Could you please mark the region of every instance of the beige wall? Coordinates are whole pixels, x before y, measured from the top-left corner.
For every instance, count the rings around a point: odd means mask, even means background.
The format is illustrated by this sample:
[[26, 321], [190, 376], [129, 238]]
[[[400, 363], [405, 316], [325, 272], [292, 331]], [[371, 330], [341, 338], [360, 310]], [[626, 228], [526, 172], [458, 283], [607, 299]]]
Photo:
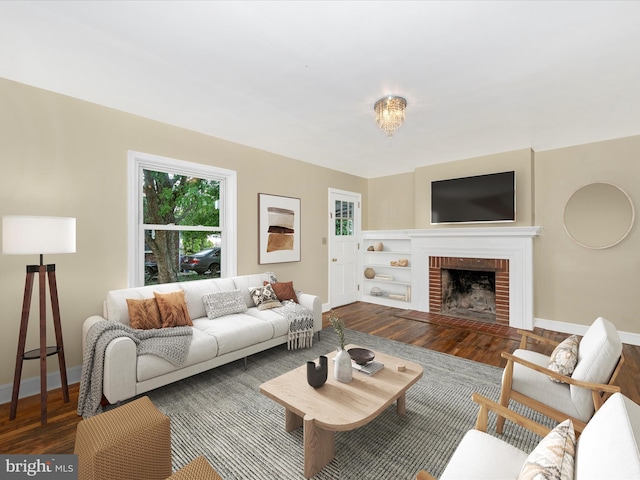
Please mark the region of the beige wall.
[[[369, 182], [370, 208], [377, 204], [394, 204], [392, 209], [377, 208], [375, 218], [370, 217], [371, 229], [434, 228], [449, 228], [453, 225], [432, 226], [429, 222], [430, 201], [429, 184], [433, 180], [515, 169], [517, 179], [517, 225], [537, 225], [542, 227], [542, 234], [534, 239], [534, 316], [538, 319], [589, 326], [597, 316], [603, 316], [611, 320], [621, 332], [640, 334], [640, 298], [637, 278], [640, 272], [640, 250], [638, 246], [638, 227], [634, 226], [627, 238], [612, 248], [600, 250], [587, 249], [572, 241], [565, 231], [563, 224], [563, 213], [566, 202], [577, 189], [584, 185], [595, 182], [615, 183], [627, 192], [637, 207], [640, 196], [640, 136], [626, 138], [534, 153], [531, 149], [526, 149], [418, 168], [414, 174], [414, 205], [406, 195], [410, 182], [410, 175], [391, 177], [388, 185], [382, 177]], [[406, 217], [399, 223], [395, 211], [409, 212], [413, 209], [415, 213], [413, 227], [406, 227]], [[456, 228], [471, 228], [475, 225], [457, 225]], [[485, 226], [503, 226], [506, 224], [486, 224]], [[592, 228], [596, 231], [602, 226], [594, 224]]]
[[385, 229], [390, 230], [409, 229], [413, 228], [415, 203], [414, 198], [414, 173], [408, 173], [378, 178], [369, 180], [368, 189], [369, 194], [368, 209], [368, 225], [362, 228], [373, 230]]
[[[606, 182], [616, 184], [628, 193], [637, 208], [640, 197], [640, 163], [637, 156], [640, 151], [640, 136], [626, 138], [535, 153], [536, 213], [537, 223], [543, 227], [542, 235], [534, 242], [535, 273], [535, 315], [539, 318], [588, 325], [598, 316], [603, 316], [613, 322], [620, 331], [640, 333], [640, 298], [638, 286], [640, 271], [639, 227], [634, 226], [627, 238], [612, 248], [597, 250], [584, 248], [572, 241], [565, 231], [563, 224], [564, 204], [579, 187], [595, 182]], [[598, 229], [601, 225], [594, 224], [592, 229]]]
[[[327, 301], [327, 247], [321, 240], [328, 235], [328, 188], [334, 188], [361, 193], [365, 205], [367, 201], [366, 180], [109, 109], [5, 80], [0, 79], [0, 159], [2, 163], [3, 183], [0, 193], [0, 215], [18, 214], [71, 216], [77, 218], [77, 253], [68, 255], [48, 255], [44, 261], [56, 264], [67, 365], [73, 367], [81, 364], [81, 326], [86, 317], [100, 312], [107, 290], [127, 287], [127, 151], [132, 150], [236, 170], [238, 175], [238, 274], [244, 274], [272, 270], [281, 280], [294, 280], [295, 287], [320, 295], [323, 302]], [[267, 193], [301, 198], [302, 262], [265, 265], [258, 265], [257, 212], [257, 193]], [[25, 265], [39, 262], [37, 257], [0, 255], [0, 300], [3, 330], [0, 340], [0, 385], [12, 382], [25, 277]], [[37, 291], [34, 296], [27, 348], [37, 347]], [[26, 362], [22, 378], [38, 376], [37, 362]], [[57, 370], [57, 361], [50, 360], [51, 371]], [[49, 338], [53, 343], [51, 323]]]

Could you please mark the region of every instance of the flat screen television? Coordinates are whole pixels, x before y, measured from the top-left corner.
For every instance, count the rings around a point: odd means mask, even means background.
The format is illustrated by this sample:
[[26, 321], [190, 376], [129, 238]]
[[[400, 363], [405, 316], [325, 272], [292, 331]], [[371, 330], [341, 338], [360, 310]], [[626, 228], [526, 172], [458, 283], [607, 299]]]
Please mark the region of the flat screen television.
[[459, 178], [434, 181], [431, 182], [431, 224], [462, 223], [515, 222], [516, 207], [515, 202], [515, 171], [503, 172]]

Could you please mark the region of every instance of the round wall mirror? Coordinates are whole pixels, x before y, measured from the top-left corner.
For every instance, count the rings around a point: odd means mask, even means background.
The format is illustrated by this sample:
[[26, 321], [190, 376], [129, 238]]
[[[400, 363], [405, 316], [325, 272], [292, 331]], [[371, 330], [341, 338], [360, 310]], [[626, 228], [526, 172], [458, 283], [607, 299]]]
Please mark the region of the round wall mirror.
[[626, 192], [616, 185], [605, 183], [593, 183], [580, 188], [570, 197], [565, 206], [564, 213], [564, 226], [569, 236], [577, 243], [585, 248], [596, 249], [602, 249], [611, 247], [622, 241], [630, 232], [634, 224], [635, 212], [632, 200]]

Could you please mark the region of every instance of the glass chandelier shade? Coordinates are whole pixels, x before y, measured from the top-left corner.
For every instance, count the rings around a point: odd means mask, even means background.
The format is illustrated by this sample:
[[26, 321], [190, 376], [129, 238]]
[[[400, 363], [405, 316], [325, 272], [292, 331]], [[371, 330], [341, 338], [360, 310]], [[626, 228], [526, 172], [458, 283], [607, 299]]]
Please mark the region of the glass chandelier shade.
[[376, 121], [380, 128], [386, 132], [390, 138], [398, 128], [404, 123], [405, 117], [405, 111], [407, 103], [404, 98], [397, 96], [387, 96], [377, 101], [374, 106], [374, 110], [376, 115]]

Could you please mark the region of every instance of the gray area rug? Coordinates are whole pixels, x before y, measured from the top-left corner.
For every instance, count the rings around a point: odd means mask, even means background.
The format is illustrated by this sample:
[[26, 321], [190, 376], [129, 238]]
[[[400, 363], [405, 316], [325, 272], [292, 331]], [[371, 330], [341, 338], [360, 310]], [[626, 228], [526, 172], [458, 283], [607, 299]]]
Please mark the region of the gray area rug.
[[[157, 407], [171, 418], [173, 468], [178, 469], [199, 455], [204, 455], [225, 479], [303, 479], [303, 429], [288, 433], [284, 431], [284, 408], [258, 392], [260, 384], [333, 350], [339, 344], [333, 329], [324, 329], [319, 342], [315, 337], [313, 349], [288, 351], [285, 345], [249, 357], [247, 371], [243, 361], [238, 361], [152, 391], [148, 395]], [[346, 336], [347, 343], [352, 343], [419, 363], [424, 367], [424, 377], [407, 392], [407, 414], [402, 416], [397, 415], [394, 404], [368, 425], [355, 430], [336, 433], [336, 455], [333, 461], [313, 478], [320, 480], [341, 479], [414, 479], [418, 470], [425, 469], [436, 477], [440, 475], [465, 432], [474, 427], [478, 407], [471, 399], [471, 393], [478, 392], [494, 400], [498, 400], [502, 369], [347, 329]], [[529, 453], [541, 438], [508, 421], [502, 439]], [[537, 414], [521, 409], [526, 414], [550, 426], [554, 424]], [[490, 415], [490, 433], [495, 434], [495, 417]]]

